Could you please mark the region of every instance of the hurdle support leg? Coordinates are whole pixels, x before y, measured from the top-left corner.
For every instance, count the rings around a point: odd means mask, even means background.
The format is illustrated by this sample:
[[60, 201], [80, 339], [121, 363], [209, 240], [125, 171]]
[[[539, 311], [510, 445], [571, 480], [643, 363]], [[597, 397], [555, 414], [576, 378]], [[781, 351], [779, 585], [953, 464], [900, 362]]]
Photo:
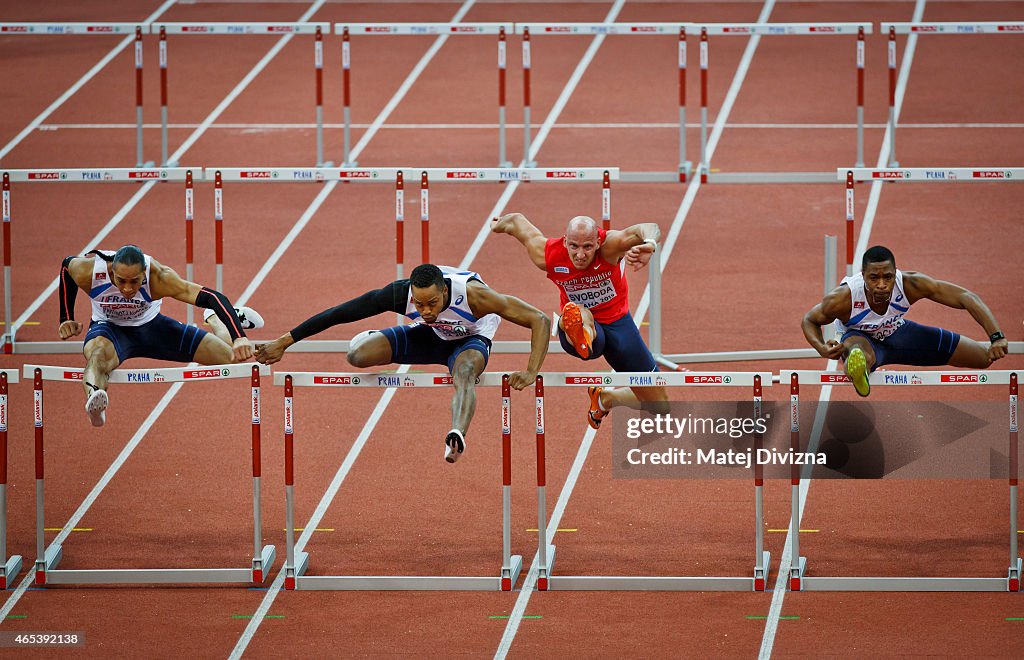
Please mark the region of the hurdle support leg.
[[1018, 444], [1018, 390], [1019, 386], [1017, 373], [1012, 373], [1010, 377], [1009, 392], [1009, 470], [1009, 510], [1010, 566], [1008, 570], [1007, 590], [1011, 592], [1019, 592], [1021, 588], [1020, 583], [1022, 572], [1022, 560], [1018, 553], [1018, 473], [1019, 469]]
[[[7, 482], [8, 430], [7, 426], [8, 414], [8, 371], [0, 369], [0, 563], [0, 590], [6, 589], [20, 571], [22, 559], [19, 554], [7, 558], [7, 501], [6, 496]], [[12, 376], [17, 383], [17, 371], [12, 371]]]
[[502, 536], [503, 540], [502, 557], [502, 565], [500, 577], [500, 590], [505, 591], [510, 591], [517, 581], [522, 569], [522, 555], [511, 555], [511, 393], [508, 374], [504, 374], [502, 378], [502, 454], [503, 462], [502, 515]]
[[[800, 469], [794, 464], [791, 469], [791, 510], [790, 533], [792, 550], [789, 571], [789, 587], [791, 591], [800, 591], [803, 587], [803, 579], [806, 569], [806, 558], [800, 555], [799, 533], [800, 525]], [[799, 409], [799, 379], [797, 374], [793, 373], [790, 380], [791, 392], [790, 396], [791, 416], [791, 450], [796, 455], [800, 450]]]
[[272, 569], [276, 555], [275, 546], [271, 545], [262, 546], [261, 476], [261, 388], [259, 367], [254, 365], [252, 369], [251, 386], [252, 424], [253, 497], [253, 555], [251, 571], [251, 580], [253, 584], [262, 584]]
[[[764, 550], [763, 499], [763, 466], [759, 463], [755, 463], [754, 467], [755, 497], [755, 554], [754, 577], [754, 591], [765, 591], [770, 564], [770, 552]], [[754, 379], [753, 393], [754, 419], [762, 419], [762, 383], [761, 378], [758, 374]], [[754, 454], [758, 455], [763, 445], [763, 435], [758, 433], [754, 437]]]
[[679, 165], [678, 170], [679, 182], [685, 183], [690, 180], [692, 169], [692, 164], [686, 157], [686, 76], [687, 56], [686, 33], [685, 26], [681, 26], [679, 34], [678, 57], [679, 79]]

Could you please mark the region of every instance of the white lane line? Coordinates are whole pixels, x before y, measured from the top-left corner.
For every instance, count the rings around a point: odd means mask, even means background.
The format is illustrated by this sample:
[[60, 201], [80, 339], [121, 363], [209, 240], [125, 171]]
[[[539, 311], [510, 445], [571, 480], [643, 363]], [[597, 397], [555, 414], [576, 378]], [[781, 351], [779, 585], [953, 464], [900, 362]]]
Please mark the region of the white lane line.
[[[793, 558], [792, 519], [784, 547], [759, 653], [759, 658], [763, 660], [770, 658], [776, 635], [788, 583], [788, 575]], [[917, 34], [910, 34], [907, 40], [896, 89], [895, 112], [897, 120], [901, 109], [917, 42]], [[874, 182], [861, 230], [854, 263], [859, 261], [870, 236], [881, 190], [881, 182]], [[820, 392], [816, 415], [809, 439], [808, 451], [815, 451], [819, 442], [824, 419], [831, 393], [831, 386], [826, 386]], [[799, 489], [799, 501], [796, 524], [798, 530], [808, 495], [811, 479], [802, 477]], [[887, 130], [882, 142], [876, 167], [884, 167], [888, 161], [890, 150], [889, 134]], [[919, 22], [923, 16], [926, 0], [916, 0], [912, 21]], [[829, 360], [825, 369], [831, 370], [837, 367], [838, 361]]]
[[[181, 384], [177, 383], [168, 390], [112, 464], [97, 483], [49, 547], [65, 539], [102, 491], [128, 458], [169, 404], [181, 389]], [[29, 570], [23, 580], [0, 609], [0, 623], [4, 622], [6, 614], [11, 611], [34, 580], [34, 570]], [[155, 182], [147, 182], [115, 216], [107, 225], [112, 229], [145, 194]], [[305, 22], [323, 5], [326, 0], [316, 0], [299, 21]], [[250, 74], [231, 92], [236, 96], [253, 78]], [[253, 70], [262, 69], [270, 61], [264, 58]], [[56, 288], [56, 279], [49, 289], [50, 294]], [[237, 304], [242, 305], [246, 300], [240, 297]], [[43, 300], [39, 299], [33, 304], [37, 307]], [[175, 154], [184, 151], [185, 146]], [[102, 240], [99, 234], [95, 240]], [[293, 35], [286, 35], [285, 40]], [[27, 318], [29, 311], [22, 318]]]
[[[32, 121], [14, 138], [0, 150], [0, 162], [5, 157], [30, 134], [40, 126], [44, 120], [76, 93], [129, 45], [135, 41], [135, 35], [127, 36], [104, 57]], [[148, 25], [157, 19], [174, 4], [176, 0], [167, 0], [146, 19], [140, 25]], [[132, 124], [133, 130], [136, 125]]]

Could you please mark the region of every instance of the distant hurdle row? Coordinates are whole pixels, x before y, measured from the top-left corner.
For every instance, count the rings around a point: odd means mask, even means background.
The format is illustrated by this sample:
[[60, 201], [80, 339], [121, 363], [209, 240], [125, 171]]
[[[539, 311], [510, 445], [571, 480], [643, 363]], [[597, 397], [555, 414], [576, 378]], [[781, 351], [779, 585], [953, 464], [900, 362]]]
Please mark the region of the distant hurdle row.
[[[545, 387], [638, 386], [750, 388], [755, 418], [762, 418], [763, 389], [779, 381], [790, 386], [791, 451], [817, 451], [816, 437], [802, 445], [798, 404], [801, 386], [849, 386], [849, 380], [843, 372], [783, 370], [778, 377], [769, 372], [614, 373], [540, 373], [534, 388], [536, 433], [538, 528], [536, 588], [542, 590], [729, 591], [765, 591], [772, 557], [764, 548], [763, 470], [753, 465], [753, 573], [725, 576], [562, 575], [555, 572], [555, 550], [547, 531]], [[286, 372], [274, 372], [274, 384], [284, 387], [284, 446], [286, 525], [286, 554], [283, 568], [284, 588], [303, 590], [513, 590], [523, 567], [523, 556], [511, 554], [511, 496], [512, 406], [507, 374], [485, 373], [478, 380], [479, 387], [501, 387], [502, 483], [502, 541], [500, 565], [492, 576], [308, 575], [311, 554], [296, 547], [294, 510], [295, 468], [296, 388], [313, 387], [391, 389], [420, 389], [452, 386], [452, 377], [445, 373], [382, 373]], [[47, 549], [43, 533], [43, 380], [81, 382], [82, 370], [65, 367], [25, 365], [24, 375], [33, 379], [35, 432], [37, 556], [33, 581], [37, 584], [86, 584], [263, 583], [275, 560], [275, 546], [262, 545], [261, 516], [260, 377], [269, 374], [269, 368], [244, 365], [224, 365], [162, 369], [114, 370], [111, 383], [177, 383], [244, 378], [251, 378], [254, 531], [252, 565], [246, 568], [58, 569], [63, 553], [60, 535]], [[876, 591], [1020, 591], [1021, 560], [1017, 546], [1018, 416], [1017, 400], [1020, 371], [884, 371], [870, 375], [873, 385], [939, 386], [962, 385], [1008, 385], [1009, 405], [1010, 568], [1006, 577], [820, 577], [807, 575], [807, 559], [799, 554], [799, 484], [812, 476], [794, 467], [791, 476], [792, 503], [791, 526], [794, 559], [786, 571], [789, 590]], [[3, 581], [9, 586], [20, 568], [21, 557], [6, 557], [6, 473], [0, 469], [0, 558], [4, 563]], [[6, 382], [18, 380], [18, 370], [0, 370], [0, 448], [6, 449]], [[753, 435], [754, 451], [762, 448], [763, 437]], [[0, 457], [0, 468], [6, 468], [6, 450]]]
[[[81, 342], [17, 342], [17, 329], [12, 318], [12, 183], [180, 183], [184, 185], [185, 278], [191, 280], [194, 274], [194, 186], [201, 182], [214, 183], [214, 203], [216, 289], [223, 290], [224, 243], [223, 232], [224, 208], [223, 185], [227, 183], [378, 183], [395, 185], [394, 211], [397, 279], [404, 277], [405, 243], [405, 203], [406, 181], [418, 181], [420, 198], [421, 260], [429, 263], [430, 221], [429, 189], [431, 184], [458, 183], [574, 183], [601, 184], [601, 221], [605, 230], [611, 227], [611, 182], [619, 178], [618, 167], [510, 168], [280, 168], [251, 166], [246, 167], [102, 168], [4, 170], [2, 174], [3, 259], [4, 269], [4, 321], [3, 352], [8, 353], [64, 353], [81, 352]], [[311, 340], [295, 348], [304, 352], [347, 351], [347, 343]], [[528, 352], [528, 342], [519, 342], [511, 349], [515, 352]], [[188, 306], [186, 323], [194, 322], [193, 308]]]
[[[135, 40], [136, 167], [143, 167], [142, 138], [142, 42], [144, 34], [159, 35], [162, 166], [174, 166], [168, 162], [168, 35], [273, 36], [312, 35], [314, 39], [313, 67], [315, 83], [316, 164], [323, 167], [332, 164], [324, 155], [323, 122], [323, 99], [324, 37], [332, 32], [341, 38], [343, 130], [343, 167], [356, 167], [351, 158], [352, 38], [391, 36], [488, 36], [496, 39], [497, 54], [498, 167], [511, 167], [506, 151], [507, 69], [507, 40], [512, 34], [522, 37], [524, 165], [530, 167], [531, 123], [531, 73], [535, 63], [530, 40], [546, 36], [647, 36], [676, 37], [679, 93], [679, 162], [675, 172], [627, 172], [623, 178], [628, 181], [687, 181], [692, 175], [692, 165], [686, 154], [686, 110], [687, 36], [699, 38], [701, 141], [699, 169], [702, 182], [737, 183], [788, 183], [830, 182], [829, 172], [712, 172], [707, 151], [707, 121], [710, 36], [856, 36], [855, 70], [856, 74], [856, 167], [863, 167], [865, 35], [873, 34], [872, 22], [832, 23], [523, 23], [507, 22], [481, 23], [389, 23], [243, 22], [163, 23], [144, 24], [128, 23], [0, 23], [0, 35], [124, 35]], [[888, 33], [890, 166], [895, 167], [895, 136], [896, 34], [955, 34], [1024, 34], [1024, 22], [920, 22], [916, 23], [881, 23], [882, 31]]]

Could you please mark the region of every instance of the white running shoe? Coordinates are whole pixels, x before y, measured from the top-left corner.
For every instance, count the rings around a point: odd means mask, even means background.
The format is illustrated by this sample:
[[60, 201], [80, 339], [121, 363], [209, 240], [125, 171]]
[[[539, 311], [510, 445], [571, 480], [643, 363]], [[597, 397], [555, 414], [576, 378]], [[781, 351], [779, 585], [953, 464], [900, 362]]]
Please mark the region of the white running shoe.
[[445, 446], [444, 459], [449, 463], [455, 463], [465, 451], [465, 439], [463, 433], [456, 429], [452, 429], [447, 435], [445, 439]]
[[[260, 328], [264, 326], [264, 319], [258, 312], [248, 307], [243, 306], [234, 308], [241, 324], [242, 329], [247, 330]], [[203, 314], [204, 322], [208, 323], [210, 318], [215, 316], [215, 311], [211, 309], [205, 309]]]
[[86, 401], [85, 408], [88, 415], [93, 426], [100, 427], [105, 424], [105, 411], [108, 406], [109, 400], [106, 390], [98, 389], [92, 392]]

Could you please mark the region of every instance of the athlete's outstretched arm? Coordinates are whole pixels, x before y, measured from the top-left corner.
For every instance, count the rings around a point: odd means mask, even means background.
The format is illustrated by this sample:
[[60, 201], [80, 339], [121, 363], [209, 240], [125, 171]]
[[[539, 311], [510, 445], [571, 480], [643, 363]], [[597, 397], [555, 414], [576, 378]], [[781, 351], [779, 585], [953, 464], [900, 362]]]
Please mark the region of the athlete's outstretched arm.
[[811, 346], [823, 357], [831, 359], [838, 359], [843, 356], [844, 349], [843, 345], [834, 339], [825, 342], [821, 327], [839, 319], [847, 318], [852, 303], [848, 286], [839, 286], [824, 297], [824, 299], [805, 314], [801, 326], [806, 339]]
[[83, 327], [81, 323], [75, 320], [74, 309], [79, 287], [88, 292], [92, 278], [92, 258], [70, 257], [63, 259], [58, 287], [59, 309], [60, 313], [59, 320], [58, 335], [62, 340], [66, 340], [81, 333]]
[[904, 288], [910, 302], [925, 298], [955, 309], [963, 309], [968, 311], [990, 339], [994, 336], [1001, 336], [996, 341], [992, 341], [989, 353], [991, 360], [1000, 359], [1006, 355], [1008, 344], [993, 313], [977, 294], [959, 285], [947, 281], [937, 280], [920, 272], [904, 271]]
[[605, 241], [601, 248], [602, 257], [610, 263], [616, 263], [624, 258], [634, 271], [638, 270], [649, 263], [650, 258], [656, 249], [661, 237], [660, 229], [656, 223], [642, 223], [633, 225], [622, 230], [612, 230], [607, 232]]
[[521, 213], [510, 213], [498, 218], [493, 219], [491, 228], [493, 233], [506, 233], [516, 238], [525, 247], [532, 262], [540, 269], [546, 271], [545, 249], [548, 238]]
[[481, 284], [471, 284], [467, 289], [468, 301], [471, 309], [478, 318], [491, 312], [513, 323], [531, 329], [531, 351], [526, 370], [510, 374], [509, 384], [514, 388], [520, 390], [533, 383], [542, 366], [548, 350], [551, 324], [550, 318], [540, 310], [514, 296], [502, 294]]

